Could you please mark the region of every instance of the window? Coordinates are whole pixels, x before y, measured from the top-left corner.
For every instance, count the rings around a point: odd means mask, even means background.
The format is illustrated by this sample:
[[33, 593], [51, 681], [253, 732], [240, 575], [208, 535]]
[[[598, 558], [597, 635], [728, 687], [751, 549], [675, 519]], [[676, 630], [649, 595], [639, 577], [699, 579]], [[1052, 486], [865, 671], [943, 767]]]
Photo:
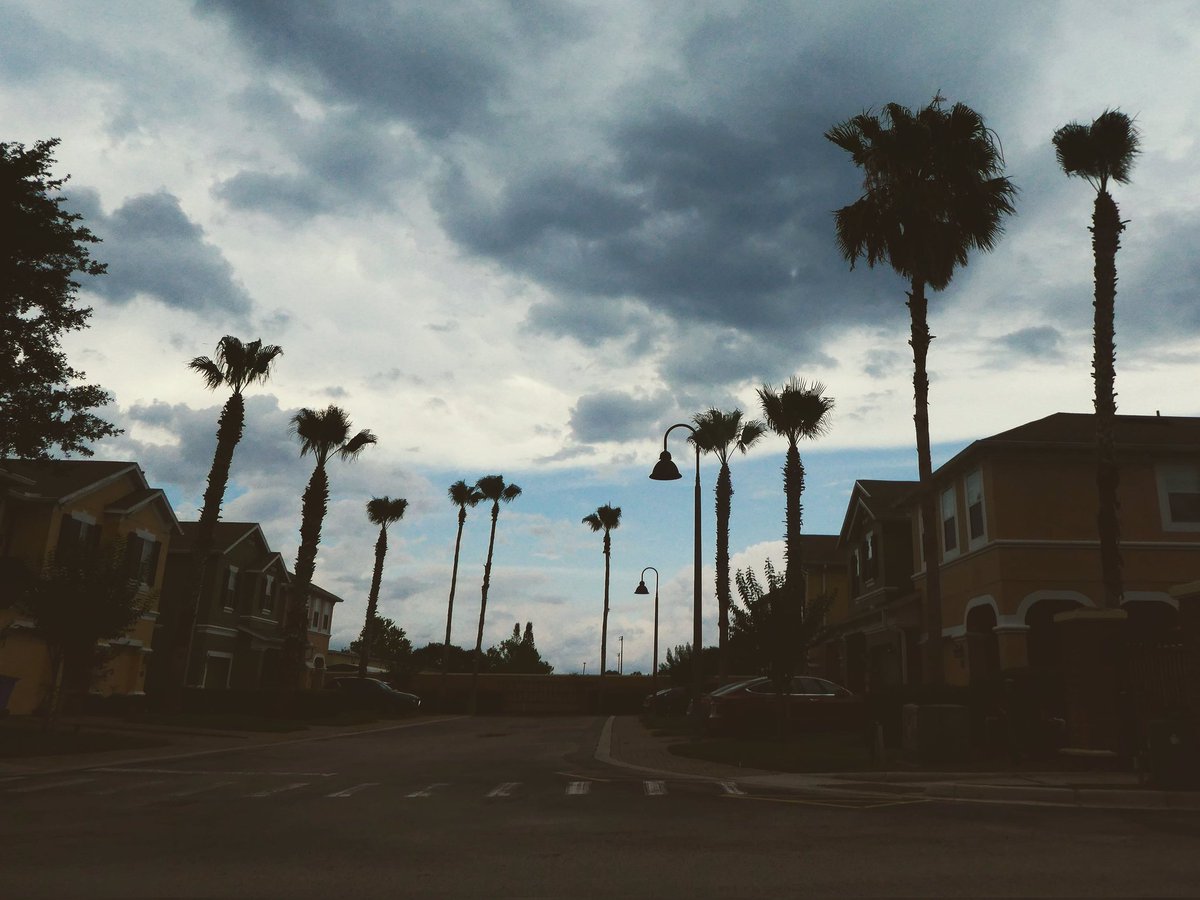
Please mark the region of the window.
[[948, 558], [957, 554], [957, 501], [955, 488], [951, 488], [941, 494], [941, 508], [943, 547], [944, 555]]
[[865, 580], [869, 582], [874, 580], [877, 574], [874, 536], [873, 532], [868, 532], [865, 537], [864, 542], [864, 569], [863, 573]]
[[986, 529], [982, 491], [982, 476], [980, 470], [975, 470], [967, 475], [965, 482], [967, 511], [968, 517], [968, 532], [969, 544], [972, 548], [986, 541]]
[[312, 613], [311, 627], [315, 629], [318, 627], [319, 622], [320, 618], [320, 614], [319, 610], [314, 610]]
[[323, 622], [322, 627], [324, 631], [329, 631], [331, 622], [331, 617], [329, 613], [326, 613], [323, 617]]
[[261, 578], [261, 599], [260, 604], [262, 613], [272, 613], [274, 605], [274, 576], [265, 574]]
[[152, 587], [156, 579], [160, 545], [154, 538], [137, 534], [130, 534], [126, 536], [125, 564], [126, 570], [132, 578], [136, 578], [148, 586]]
[[1163, 525], [1167, 530], [1200, 530], [1200, 467], [1188, 464], [1173, 464], [1158, 467], [1158, 476]]
[[231, 612], [235, 607], [237, 591], [238, 571], [236, 567], [230, 566], [227, 571], [226, 580], [223, 593], [223, 608]]
[[56, 546], [55, 555], [60, 558], [66, 558], [97, 548], [99, 544], [100, 530], [96, 523], [82, 516], [64, 516], [61, 520], [58, 541]]

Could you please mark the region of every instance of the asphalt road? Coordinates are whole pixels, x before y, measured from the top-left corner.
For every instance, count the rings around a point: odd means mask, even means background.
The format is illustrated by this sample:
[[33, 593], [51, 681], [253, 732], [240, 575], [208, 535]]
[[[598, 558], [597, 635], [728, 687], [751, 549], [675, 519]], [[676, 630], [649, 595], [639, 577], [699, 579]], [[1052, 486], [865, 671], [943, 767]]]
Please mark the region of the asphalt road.
[[1200, 812], [1121, 811], [908, 800], [902, 797], [765, 792], [742, 785], [662, 777], [608, 767], [592, 760], [603, 719], [461, 718], [327, 740], [305, 740], [186, 759], [0, 781], [0, 896], [455, 896], [647, 897], [858, 896], [1195, 896], [1200, 890]]

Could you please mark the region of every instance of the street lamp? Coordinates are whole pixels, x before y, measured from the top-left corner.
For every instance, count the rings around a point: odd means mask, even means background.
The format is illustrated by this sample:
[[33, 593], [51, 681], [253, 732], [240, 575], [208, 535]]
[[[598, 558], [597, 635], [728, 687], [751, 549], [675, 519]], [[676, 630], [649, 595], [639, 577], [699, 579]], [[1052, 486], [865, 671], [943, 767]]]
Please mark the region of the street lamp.
[[652, 686], [651, 694], [655, 695], [657, 691], [658, 649], [659, 601], [658, 593], [659, 583], [659, 573], [655, 567], [646, 567], [641, 574], [639, 584], [633, 593], [640, 595], [648, 595], [649, 592], [645, 583], [645, 573], [652, 570], [655, 574], [656, 586], [654, 594], [654, 618], [653, 651]]
[[[701, 522], [700, 449], [698, 443], [695, 447], [696, 457], [696, 471], [694, 493], [694, 594], [692, 660], [692, 715], [698, 719], [702, 713], [700, 701], [703, 685], [703, 677], [701, 663], [702, 649], [701, 560]], [[697, 430], [684, 422], [669, 427], [664, 434], [664, 448], [649, 477], [653, 480], [678, 480], [683, 477], [666, 448], [668, 435], [677, 428], [687, 428], [694, 436]]]

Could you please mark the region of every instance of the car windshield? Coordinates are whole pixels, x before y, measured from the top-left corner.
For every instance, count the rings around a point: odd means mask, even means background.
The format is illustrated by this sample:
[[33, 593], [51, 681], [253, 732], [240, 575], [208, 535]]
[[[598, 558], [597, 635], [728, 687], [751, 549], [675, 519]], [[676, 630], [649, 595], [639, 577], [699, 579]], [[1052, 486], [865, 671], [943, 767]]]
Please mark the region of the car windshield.
[[746, 688], [756, 685], [760, 682], [765, 682], [769, 679], [755, 679], [747, 681], [742, 681], [724, 685], [712, 691], [710, 696], [720, 696], [745, 687]]

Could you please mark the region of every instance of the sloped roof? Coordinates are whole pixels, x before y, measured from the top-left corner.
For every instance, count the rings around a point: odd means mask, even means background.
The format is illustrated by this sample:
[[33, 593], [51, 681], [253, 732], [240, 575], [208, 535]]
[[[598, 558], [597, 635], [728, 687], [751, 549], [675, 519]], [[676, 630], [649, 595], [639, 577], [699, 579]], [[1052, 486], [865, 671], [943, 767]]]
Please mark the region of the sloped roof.
[[[214, 549], [223, 552], [227, 552], [244, 539], [260, 528], [259, 523], [249, 522], [238, 522], [218, 521], [215, 526], [214, 533]], [[194, 549], [199, 523], [193, 521], [180, 523], [184, 535], [173, 545], [172, 550], [190, 551]], [[265, 536], [262, 543], [267, 546]]]
[[143, 486], [147, 484], [137, 464], [129, 461], [86, 460], [69, 459], [65, 460], [0, 460], [0, 469], [33, 483], [29, 487], [14, 489], [29, 499], [49, 501], [62, 501], [129, 471], [136, 471]]
[[884, 480], [860, 479], [855, 482], [838, 538], [844, 540], [852, 526], [859, 509], [863, 508], [875, 520], [907, 519], [908, 514], [905, 504], [919, 486], [919, 482], [908, 480]]

